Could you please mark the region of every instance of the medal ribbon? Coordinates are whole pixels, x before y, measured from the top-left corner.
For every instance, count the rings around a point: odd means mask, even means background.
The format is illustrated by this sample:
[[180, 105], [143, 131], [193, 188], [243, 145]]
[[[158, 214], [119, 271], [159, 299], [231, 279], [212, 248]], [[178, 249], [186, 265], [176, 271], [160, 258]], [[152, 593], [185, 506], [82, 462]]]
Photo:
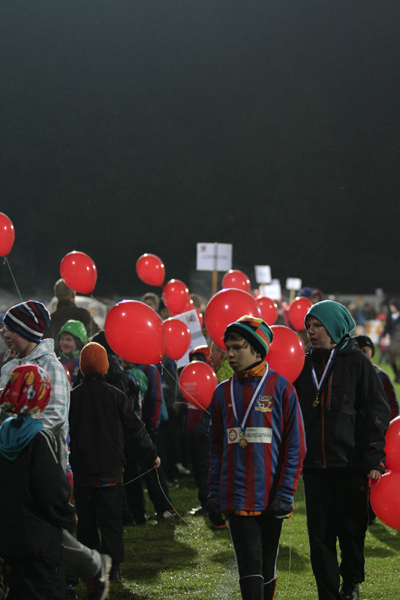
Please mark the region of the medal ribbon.
[[[267, 363], [265, 374], [264, 374], [254, 392], [241, 424], [240, 423], [240, 428], [243, 433], [246, 428], [246, 424], [248, 420], [251, 410], [255, 402], [257, 396], [268, 374], [269, 370], [269, 366]], [[234, 376], [231, 379], [231, 388], [232, 408], [236, 421], [239, 422], [237, 412], [235, 399], [234, 394]]]
[[317, 392], [318, 397], [321, 389], [324, 385], [329, 376], [337, 350], [337, 348], [332, 348], [329, 358], [321, 378], [318, 382], [318, 380], [315, 369], [312, 363], [312, 379], [314, 387]]

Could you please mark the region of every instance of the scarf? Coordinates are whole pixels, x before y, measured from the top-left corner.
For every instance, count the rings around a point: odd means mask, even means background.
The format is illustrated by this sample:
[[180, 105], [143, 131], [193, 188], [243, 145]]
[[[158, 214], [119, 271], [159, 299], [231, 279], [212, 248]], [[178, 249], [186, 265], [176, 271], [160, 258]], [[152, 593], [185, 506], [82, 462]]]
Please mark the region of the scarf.
[[43, 427], [42, 422], [35, 418], [30, 416], [23, 417], [10, 417], [4, 421], [0, 428], [0, 453], [8, 460], [13, 461], [17, 459], [26, 447], [35, 436]]

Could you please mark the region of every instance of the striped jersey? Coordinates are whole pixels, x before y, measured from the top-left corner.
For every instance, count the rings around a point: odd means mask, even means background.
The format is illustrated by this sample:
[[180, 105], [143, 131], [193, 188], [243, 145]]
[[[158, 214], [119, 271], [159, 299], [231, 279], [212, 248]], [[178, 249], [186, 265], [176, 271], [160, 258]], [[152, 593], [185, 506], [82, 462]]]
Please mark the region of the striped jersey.
[[276, 495], [292, 499], [296, 489], [306, 449], [302, 415], [295, 389], [289, 381], [270, 369], [262, 386], [257, 393], [245, 424], [243, 420], [251, 403], [253, 395], [260, 383], [260, 378], [250, 381], [241, 381], [234, 376], [218, 385], [214, 393], [210, 409], [212, 413], [212, 423], [210, 433], [210, 462], [209, 485], [211, 495], [218, 497], [223, 511], [264, 511]]

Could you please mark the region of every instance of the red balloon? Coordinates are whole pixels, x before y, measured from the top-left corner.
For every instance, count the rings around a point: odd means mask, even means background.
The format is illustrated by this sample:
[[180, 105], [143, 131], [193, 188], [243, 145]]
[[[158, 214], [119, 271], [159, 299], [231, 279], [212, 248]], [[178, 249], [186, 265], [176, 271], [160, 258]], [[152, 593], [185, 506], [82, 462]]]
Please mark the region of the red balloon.
[[170, 318], [163, 321], [163, 326], [165, 334], [165, 353], [170, 359], [177, 360], [182, 358], [189, 348], [191, 340], [191, 332], [187, 325], [179, 319]]
[[223, 289], [215, 294], [208, 303], [205, 312], [205, 322], [207, 331], [212, 340], [221, 348], [226, 349], [224, 342], [224, 333], [227, 326], [242, 316], [247, 315], [258, 318], [262, 318], [261, 310], [256, 300], [247, 292], [237, 289]]
[[391, 421], [385, 437], [386, 466], [388, 470], [400, 473], [400, 415]]
[[250, 280], [248, 278], [246, 274], [239, 270], [230, 270], [223, 276], [222, 283], [222, 287], [226, 289], [234, 288], [235, 289], [240, 289], [245, 291], [249, 293], [251, 288]]
[[296, 332], [285, 326], [280, 325], [270, 326], [273, 333], [273, 337], [266, 360], [272, 369], [283, 376], [291, 382], [295, 381], [300, 374], [304, 365], [305, 359], [305, 351], [300, 339]]
[[179, 383], [182, 394], [191, 404], [200, 409], [207, 409], [211, 402], [213, 393], [218, 383], [217, 377], [213, 368], [209, 365], [200, 361], [193, 361], [184, 367], [181, 373]]
[[12, 248], [15, 238], [15, 232], [13, 224], [11, 220], [4, 213], [0, 213], [0, 256], [4, 257], [8, 255]]
[[266, 323], [271, 326], [271, 325], [275, 324], [279, 314], [279, 310], [278, 306], [275, 301], [267, 297], [261, 296], [257, 297], [257, 302], [261, 309], [263, 318]]
[[136, 271], [139, 278], [146, 284], [156, 286], [163, 286], [165, 275], [165, 267], [160, 258], [153, 254], [145, 253], [139, 257], [136, 263]]
[[108, 313], [105, 320], [104, 330], [107, 341], [114, 352], [122, 358], [130, 362], [142, 364], [156, 364], [160, 362], [164, 354], [164, 331], [160, 317], [151, 307], [139, 301], [123, 300], [115, 305]]
[[87, 254], [78, 251], [74, 251], [67, 254], [62, 260], [60, 266], [60, 271], [61, 277], [69, 288], [77, 292], [84, 294], [90, 294], [93, 292], [97, 278], [97, 270], [94, 262]]
[[187, 301], [186, 306], [185, 306], [183, 311], [181, 312], [187, 312], [195, 309], [194, 304], [194, 303], [192, 299], [189, 295], [189, 300]]
[[386, 525], [394, 529], [400, 529], [400, 473], [388, 471], [376, 483], [371, 481], [370, 499], [372, 508], [378, 518]]
[[166, 283], [163, 289], [162, 296], [163, 301], [168, 309], [171, 315], [181, 314], [184, 310], [187, 304], [190, 300], [189, 291], [185, 284], [179, 280], [172, 279]]
[[303, 297], [296, 298], [290, 305], [288, 312], [289, 320], [291, 324], [294, 328], [297, 331], [305, 329], [305, 324], [304, 322], [306, 314], [313, 304], [309, 298]]
[[196, 306], [195, 309], [200, 323], [200, 327], [203, 328], [204, 321], [203, 314]]

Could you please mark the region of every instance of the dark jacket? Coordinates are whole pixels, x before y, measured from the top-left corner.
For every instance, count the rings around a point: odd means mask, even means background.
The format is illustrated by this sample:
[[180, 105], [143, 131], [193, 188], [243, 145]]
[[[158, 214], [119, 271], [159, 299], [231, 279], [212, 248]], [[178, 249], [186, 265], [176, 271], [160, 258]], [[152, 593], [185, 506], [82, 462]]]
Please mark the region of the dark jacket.
[[77, 485], [90, 485], [98, 483], [122, 483], [123, 467], [125, 463], [124, 450], [124, 432], [130, 436], [138, 452], [143, 454], [150, 468], [157, 456], [155, 448], [146, 431], [145, 425], [134, 412], [127, 396], [120, 390], [107, 383], [103, 375], [87, 375], [82, 383], [72, 390], [69, 418], [70, 430], [70, 462]]
[[57, 442], [50, 430], [42, 429], [31, 441], [15, 461], [10, 461], [0, 453], [0, 475], [2, 483], [0, 498], [0, 556], [9, 559], [25, 556], [34, 556], [40, 553], [49, 554], [60, 549], [62, 542], [62, 528], [72, 529], [74, 522], [74, 508], [69, 504], [70, 488], [66, 476], [57, 459]]
[[384, 448], [385, 442], [385, 434], [389, 424], [389, 406], [381, 382], [374, 369], [372, 364], [363, 354], [354, 340], [346, 336], [337, 346], [337, 351], [330, 374], [319, 396], [319, 403], [314, 406], [316, 394], [312, 379], [312, 363], [319, 381], [331, 351], [310, 349], [306, 356], [304, 368], [295, 383], [303, 415], [306, 434], [307, 453], [304, 462], [304, 470], [314, 468], [337, 467], [355, 468], [367, 473], [373, 468], [384, 472], [385, 458]]

